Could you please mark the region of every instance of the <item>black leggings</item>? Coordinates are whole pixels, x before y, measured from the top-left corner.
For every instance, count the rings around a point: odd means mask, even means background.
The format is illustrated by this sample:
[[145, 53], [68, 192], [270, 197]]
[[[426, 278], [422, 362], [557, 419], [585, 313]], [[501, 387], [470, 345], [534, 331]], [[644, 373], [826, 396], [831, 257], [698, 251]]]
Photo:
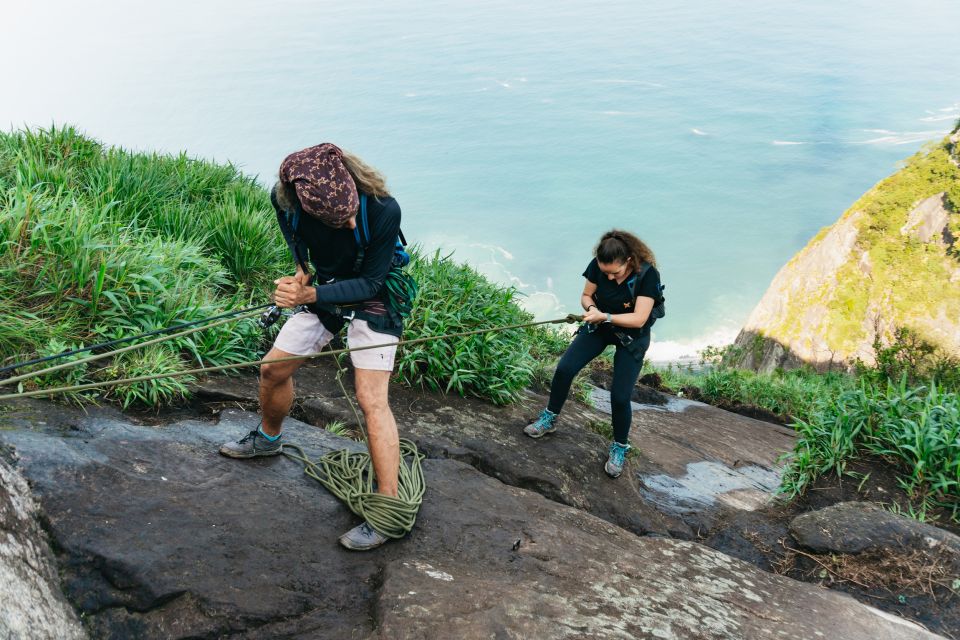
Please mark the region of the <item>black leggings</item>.
[[[548, 408], [552, 413], [559, 413], [566, 400], [573, 380], [582, 368], [601, 353], [608, 344], [615, 344], [616, 348], [611, 395], [612, 423], [615, 440], [621, 444], [627, 444], [632, 417], [631, 402], [632, 392], [642, 367], [642, 356], [639, 360], [622, 345], [608, 326], [602, 326], [589, 333], [582, 330], [576, 336], [560, 360], [553, 378]], [[645, 354], [650, 338], [648, 331], [640, 340]]]

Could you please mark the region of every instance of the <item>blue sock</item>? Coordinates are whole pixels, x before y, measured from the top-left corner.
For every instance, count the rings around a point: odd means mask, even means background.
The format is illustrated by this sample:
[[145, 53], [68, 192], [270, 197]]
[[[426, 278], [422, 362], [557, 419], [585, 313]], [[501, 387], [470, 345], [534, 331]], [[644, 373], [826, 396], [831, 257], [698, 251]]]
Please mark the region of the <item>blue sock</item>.
[[260, 435], [264, 437], [268, 442], [274, 442], [278, 440], [282, 435], [282, 433], [275, 436], [271, 436], [265, 433], [262, 429], [262, 424], [257, 429]]

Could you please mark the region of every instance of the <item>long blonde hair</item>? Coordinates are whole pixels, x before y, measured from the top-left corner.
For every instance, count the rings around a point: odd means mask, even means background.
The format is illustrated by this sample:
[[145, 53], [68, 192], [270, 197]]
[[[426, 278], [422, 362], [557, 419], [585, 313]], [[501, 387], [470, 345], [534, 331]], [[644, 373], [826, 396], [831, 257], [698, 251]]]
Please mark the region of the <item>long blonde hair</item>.
[[344, 164], [349, 172], [353, 177], [359, 191], [378, 198], [390, 195], [386, 185], [386, 179], [381, 173], [361, 160], [358, 156], [341, 149]]

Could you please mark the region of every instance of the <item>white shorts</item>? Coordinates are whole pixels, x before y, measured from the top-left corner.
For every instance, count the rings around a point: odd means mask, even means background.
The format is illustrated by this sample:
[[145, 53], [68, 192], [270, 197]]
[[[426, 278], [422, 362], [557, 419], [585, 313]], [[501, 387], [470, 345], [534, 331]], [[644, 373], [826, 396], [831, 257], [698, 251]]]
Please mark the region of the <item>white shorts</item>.
[[[356, 369], [392, 371], [394, 366], [398, 337], [373, 331], [365, 320], [355, 319], [348, 323], [347, 336], [347, 347], [352, 348], [381, 344], [393, 343], [385, 347], [350, 352], [351, 361]], [[274, 343], [275, 348], [294, 355], [306, 355], [318, 352], [331, 341], [334, 336], [321, 322], [316, 314], [309, 312], [299, 312], [290, 317], [282, 327]]]

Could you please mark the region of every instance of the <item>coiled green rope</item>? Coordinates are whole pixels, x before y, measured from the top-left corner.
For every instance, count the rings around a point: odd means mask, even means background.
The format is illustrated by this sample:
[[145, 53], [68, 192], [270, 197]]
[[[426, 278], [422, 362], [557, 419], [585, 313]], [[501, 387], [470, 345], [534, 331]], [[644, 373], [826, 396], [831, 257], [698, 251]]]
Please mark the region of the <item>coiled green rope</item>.
[[328, 453], [315, 461], [310, 459], [299, 445], [293, 444], [283, 444], [283, 454], [303, 464], [305, 473], [318, 481], [336, 497], [345, 503], [352, 512], [365, 520], [378, 532], [390, 538], [401, 538], [413, 528], [425, 491], [425, 482], [421, 465], [424, 456], [412, 441], [401, 438], [398, 492], [397, 498], [375, 492], [374, 485], [375, 476], [370, 455], [366, 452], [351, 452], [345, 449]]

